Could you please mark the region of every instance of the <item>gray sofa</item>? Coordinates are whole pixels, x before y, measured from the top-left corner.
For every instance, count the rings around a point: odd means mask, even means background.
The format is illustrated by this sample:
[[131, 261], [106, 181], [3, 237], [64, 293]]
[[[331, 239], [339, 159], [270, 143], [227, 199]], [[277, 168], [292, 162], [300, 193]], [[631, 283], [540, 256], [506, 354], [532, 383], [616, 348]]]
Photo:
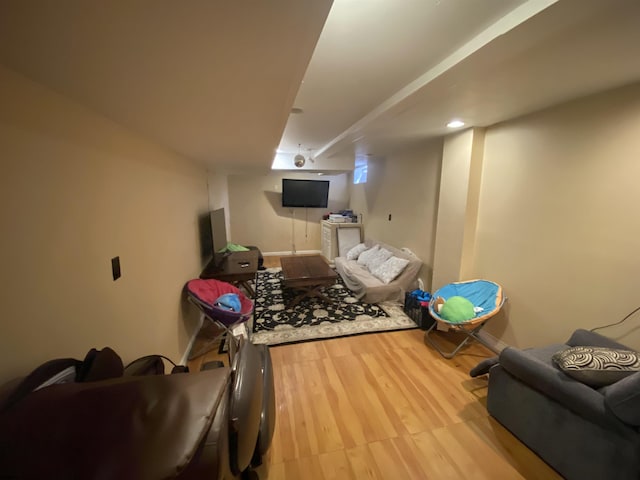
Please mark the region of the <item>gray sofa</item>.
[[376, 245], [387, 249], [396, 257], [407, 259], [409, 263], [398, 277], [386, 284], [372, 274], [365, 266], [358, 264], [356, 260], [349, 260], [345, 257], [336, 257], [334, 261], [336, 270], [347, 287], [353, 292], [355, 297], [366, 303], [377, 303], [387, 301], [396, 301], [403, 302], [405, 292], [416, 289], [418, 274], [422, 265], [422, 261], [414, 255], [403, 250], [372, 239], [366, 239], [364, 243], [369, 247]]
[[571, 378], [552, 363], [552, 355], [571, 346], [594, 346], [624, 349], [628, 348], [610, 339], [586, 330], [576, 330], [567, 343], [525, 350], [506, 347], [497, 358], [485, 360], [471, 371], [472, 377], [489, 371], [489, 380], [487, 406], [489, 413], [551, 466], [567, 479], [610, 480], [640, 479], [640, 371], [610, 385], [596, 389]]

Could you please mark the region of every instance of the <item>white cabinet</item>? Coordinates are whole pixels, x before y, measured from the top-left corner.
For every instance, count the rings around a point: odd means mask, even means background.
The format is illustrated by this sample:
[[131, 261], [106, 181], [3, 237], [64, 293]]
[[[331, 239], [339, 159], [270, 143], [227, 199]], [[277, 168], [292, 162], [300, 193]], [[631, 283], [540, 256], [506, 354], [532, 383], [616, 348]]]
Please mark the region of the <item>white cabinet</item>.
[[342, 253], [343, 255], [353, 246], [363, 241], [363, 226], [359, 223], [334, 223], [323, 220], [321, 226], [321, 253], [329, 263], [333, 263], [334, 258]]

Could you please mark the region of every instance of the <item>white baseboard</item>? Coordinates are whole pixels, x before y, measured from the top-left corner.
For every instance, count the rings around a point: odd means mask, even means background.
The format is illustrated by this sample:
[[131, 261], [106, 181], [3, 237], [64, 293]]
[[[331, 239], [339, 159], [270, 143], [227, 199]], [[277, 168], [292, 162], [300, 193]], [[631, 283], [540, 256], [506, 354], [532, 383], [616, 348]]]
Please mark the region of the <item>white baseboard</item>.
[[187, 365], [188, 359], [194, 343], [198, 334], [204, 323], [205, 318], [203, 314], [199, 314], [199, 320], [198, 325], [194, 332], [180, 361], [180, 365]]
[[498, 352], [502, 351], [504, 349], [510, 346], [503, 342], [484, 330], [482, 330], [476, 334], [494, 350]]
[[294, 252], [292, 251], [284, 251], [266, 252], [262, 252], [263, 257], [264, 256], [285, 256], [297, 254], [319, 254], [322, 252], [319, 250], [299, 250]]

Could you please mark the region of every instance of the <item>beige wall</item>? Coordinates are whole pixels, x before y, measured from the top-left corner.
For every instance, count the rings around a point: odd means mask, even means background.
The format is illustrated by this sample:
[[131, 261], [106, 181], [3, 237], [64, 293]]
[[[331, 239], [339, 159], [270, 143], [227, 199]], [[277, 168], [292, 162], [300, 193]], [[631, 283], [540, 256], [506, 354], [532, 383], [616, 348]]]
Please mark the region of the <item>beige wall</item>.
[[232, 233], [230, 229], [229, 209], [228, 178], [226, 174], [221, 174], [213, 172], [208, 172], [208, 177], [207, 184], [209, 203], [209, 210], [215, 210], [221, 208], [225, 209], [225, 225], [228, 238], [232, 239]]
[[[487, 330], [509, 344], [524, 347], [563, 341], [577, 327], [589, 328], [618, 321], [640, 304], [638, 281], [640, 277], [640, 222], [638, 218], [640, 166], [640, 84], [574, 102], [489, 128], [486, 134], [484, 164], [479, 210], [477, 243], [473, 270], [475, 275], [496, 280], [504, 286], [509, 299], [506, 317], [488, 325]], [[620, 328], [602, 330], [603, 334], [619, 338], [630, 346], [640, 349], [640, 317], [637, 313]]]
[[[81, 359], [90, 347], [112, 346], [126, 361], [145, 354], [162, 353], [179, 361], [199, 319], [182, 301], [181, 291], [185, 282], [200, 272], [197, 220], [198, 213], [208, 210], [206, 172], [185, 159], [154, 146], [113, 123], [44, 88], [0, 67], [0, 207], [2, 222], [0, 249], [2, 253], [1, 285], [0, 381], [27, 372], [47, 359], [70, 356]], [[117, 281], [112, 281], [110, 258], [120, 256], [123, 276]]]
[[229, 208], [228, 199], [228, 187], [227, 176], [223, 174], [218, 174], [214, 172], [208, 172], [207, 177], [207, 183], [209, 206], [211, 210], [219, 208]]
[[[230, 232], [229, 241], [243, 245], [254, 245], [259, 247], [263, 253], [278, 252], [290, 253], [294, 250], [298, 252], [320, 250], [320, 222], [323, 214], [348, 208], [349, 201], [348, 174], [320, 176], [295, 172], [274, 172], [264, 175], [232, 175], [228, 177]], [[281, 207], [282, 178], [294, 178], [330, 181], [328, 209], [285, 208]]]
[[470, 129], [444, 138], [438, 206], [432, 285], [435, 290], [449, 283], [469, 278], [470, 263], [475, 249], [475, 238], [483, 156], [484, 129]]
[[[368, 180], [366, 184], [352, 185], [350, 208], [363, 215], [366, 237], [377, 239], [400, 248], [406, 247], [412, 250], [424, 263], [420, 275], [425, 284], [425, 288], [430, 289], [433, 261], [436, 219], [442, 152], [442, 142], [438, 140], [392, 154], [383, 159], [370, 159], [368, 170]], [[391, 222], [387, 219], [391, 213]]]

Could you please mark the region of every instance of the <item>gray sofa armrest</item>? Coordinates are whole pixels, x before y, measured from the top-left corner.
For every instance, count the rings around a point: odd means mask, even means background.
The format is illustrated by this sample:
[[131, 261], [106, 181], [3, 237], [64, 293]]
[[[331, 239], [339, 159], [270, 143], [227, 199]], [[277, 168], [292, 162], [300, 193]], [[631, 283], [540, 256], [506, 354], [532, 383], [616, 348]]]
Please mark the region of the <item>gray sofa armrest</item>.
[[640, 426], [640, 373], [636, 373], [600, 390], [604, 395], [605, 403], [619, 419], [628, 424], [635, 426]]
[[629, 348], [609, 338], [594, 332], [582, 329], [579, 329], [575, 331], [567, 342], [567, 345], [572, 346], [593, 346], [609, 348], [624, 349], [628, 350]]
[[603, 426], [610, 428], [615, 425], [620, 431], [625, 431], [627, 427], [605, 407], [604, 396], [598, 391], [569, 377], [558, 369], [541, 361], [523, 350], [508, 347], [502, 351], [499, 357], [499, 363], [509, 373], [534, 389], [556, 401], [575, 413]]

